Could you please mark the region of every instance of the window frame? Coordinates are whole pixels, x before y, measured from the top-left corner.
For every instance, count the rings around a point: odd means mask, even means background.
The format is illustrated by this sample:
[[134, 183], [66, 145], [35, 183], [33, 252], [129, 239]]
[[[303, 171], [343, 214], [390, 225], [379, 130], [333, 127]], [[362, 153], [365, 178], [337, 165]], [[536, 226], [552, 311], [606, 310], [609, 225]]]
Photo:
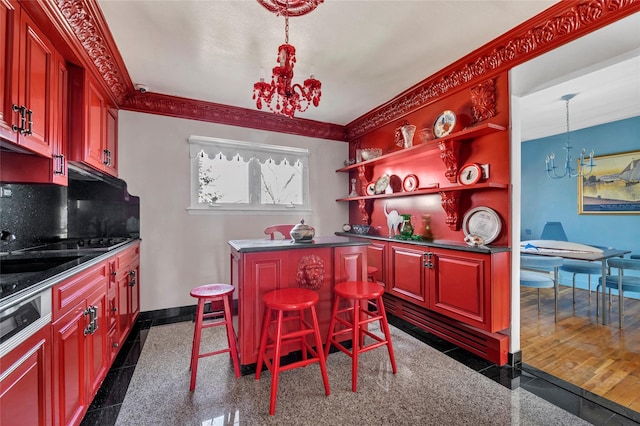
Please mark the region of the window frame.
[[[253, 214], [276, 213], [280, 215], [288, 213], [294, 215], [311, 212], [311, 201], [309, 187], [309, 159], [310, 153], [308, 149], [253, 142], [241, 141], [211, 137], [191, 135], [188, 139], [190, 167], [190, 205], [186, 208], [190, 214], [210, 214], [232, 212], [236, 214], [240, 213]], [[202, 151], [211, 158], [221, 153], [229, 160], [239, 153], [245, 162], [255, 159], [263, 163], [270, 158], [279, 164], [286, 158], [290, 164], [300, 160], [303, 169], [302, 178], [302, 205], [284, 205], [264, 204], [260, 203], [261, 182], [256, 187], [251, 185], [252, 179], [249, 179], [250, 203], [226, 203], [216, 204], [202, 203], [198, 201], [199, 182], [198, 155]]]

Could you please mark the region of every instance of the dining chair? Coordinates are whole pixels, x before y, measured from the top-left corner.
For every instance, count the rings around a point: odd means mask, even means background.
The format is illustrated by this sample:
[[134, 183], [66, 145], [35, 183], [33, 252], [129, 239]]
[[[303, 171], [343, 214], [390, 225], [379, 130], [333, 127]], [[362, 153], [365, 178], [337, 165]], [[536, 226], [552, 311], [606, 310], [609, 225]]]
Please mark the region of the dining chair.
[[276, 233], [279, 233], [283, 235], [285, 239], [291, 239], [290, 233], [295, 225], [291, 224], [275, 224], [277, 225], [272, 225], [264, 229], [264, 234], [269, 235], [271, 240], [274, 240]]
[[[537, 255], [524, 255], [520, 254], [520, 284], [522, 287], [535, 288], [538, 290], [538, 310], [540, 310], [540, 289], [545, 288], [554, 288], [554, 320], [557, 321], [558, 301], [558, 269], [563, 263], [564, 259], [560, 257]], [[549, 271], [553, 271], [553, 277], [550, 276]]]
[[[572, 290], [573, 304], [575, 304], [576, 275], [581, 274], [587, 275], [588, 287], [588, 298], [590, 301], [591, 293], [591, 275], [597, 275], [601, 277], [602, 273], [602, 263], [599, 261], [593, 261], [569, 259], [565, 259], [564, 264], [560, 267], [560, 271], [567, 272], [572, 274]], [[594, 245], [590, 246], [603, 250], [608, 249], [613, 249], [613, 247], [609, 247]]]
[[568, 239], [564, 230], [561, 222], [546, 222], [543, 228], [542, 235], [541, 233], [540, 239], [545, 240], [568, 241]]
[[[640, 276], [627, 275], [623, 274], [625, 270], [631, 270], [640, 271], [640, 255], [636, 258], [613, 258], [606, 260], [610, 269], [610, 273], [606, 277], [606, 286], [609, 290], [609, 295], [611, 295], [611, 289], [617, 290], [622, 289], [619, 295], [619, 328], [623, 329], [624, 305], [624, 291], [640, 293]], [[599, 304], [598, 302], [599, 290], [602, 284], [602, 278], [600, 278], [596, 291], [596, 295], [597, 313]], [[617, 269], [617, 274], [612, 274], [613, 269]]]

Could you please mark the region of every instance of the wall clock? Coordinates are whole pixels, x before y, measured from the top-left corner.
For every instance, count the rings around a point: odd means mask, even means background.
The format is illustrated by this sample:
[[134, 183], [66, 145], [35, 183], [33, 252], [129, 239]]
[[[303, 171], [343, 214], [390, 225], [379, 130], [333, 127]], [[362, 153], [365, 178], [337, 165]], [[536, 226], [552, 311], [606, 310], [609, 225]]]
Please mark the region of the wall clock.
[[458, 180], [460, 184], [465, 185], [470, 185], [474, 184], [478, 182], [482, 176], [482, 170], [479, 164], [473, 163], [466, 163], [460, 170], [458, 174]]

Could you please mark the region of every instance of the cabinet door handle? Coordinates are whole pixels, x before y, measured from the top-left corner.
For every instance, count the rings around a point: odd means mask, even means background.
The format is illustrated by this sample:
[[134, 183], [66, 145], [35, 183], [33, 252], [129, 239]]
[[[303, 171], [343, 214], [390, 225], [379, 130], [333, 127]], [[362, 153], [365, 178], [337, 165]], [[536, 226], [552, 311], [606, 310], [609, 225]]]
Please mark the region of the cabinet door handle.
[[33, 111], [31, 110], [26, 110], [26, 114], [28, 117], [28, 129], [24, 129], [22, 133], [24, 135], [32, 135], [33, 132], [32, 131], [33, 124], [32, 117]]
[[137, 271], [133, 270], [129, 272], [130, 280], [128, 285], [132, 287], [136, 285], [136, 272]]
[[60, 157], [60, 174], [64, 176], [65, 174], [66, 176], [66, 161], [65, 156], [61, 154]]
[[91, 334], [94, 334], [98, 329], [98, 317], [97, 312], [98, 314], [98, 309], [96, 306], [92, 306], [93, 316], [93, 321], [92, 330]]
[[103, 163], [104, 165], [108, 165], [109, 161], [108, 160], [108, 151], [109, 150], [105, 149], [103, 151]]
[[21, 133], [25, 130], [26, 118], [25, 114], [26, 110], [26, 107], [13, 104], [11, 109], [15, 112], [19, 112], [20, 114], [20, 126], [12, 125], [12, 131]]
[[87, 327], [83, 330], [85, 336], [89, 334], [94, 334], [98, 330], [97, 319], [97, 314], [98, 308], [95, 306], [90, 306], [84, 311], [84, 315], [90, 315], [90, 322]]
[[88, 336], [87, 335], [92, 333], [92, 327], [93, 323], [91, 306], [83, 311], [83, 316], [89, 315], [90, 317], [90, 321], [83, 331], [84, 336]]
[[423, 266], [430, 269], [434, 266], [432, 261], [433, 255], [433, 253], [431, 252], [426, 252], [424, 253], [423, 254]]
[[56, 154], [54, 154], [53, 157], [55, 159], [54, 168], [54, 174], [59, 175], [64, 175], [65, 173], [64, 160], [64, 155]]

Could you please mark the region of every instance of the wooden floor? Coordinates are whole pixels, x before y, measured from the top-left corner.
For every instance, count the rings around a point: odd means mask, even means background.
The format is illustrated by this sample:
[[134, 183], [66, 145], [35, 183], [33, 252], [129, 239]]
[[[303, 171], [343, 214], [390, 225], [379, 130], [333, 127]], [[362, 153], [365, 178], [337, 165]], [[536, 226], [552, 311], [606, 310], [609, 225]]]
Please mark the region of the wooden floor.
[[558, 313], [558, 323], [554, 322], [553, 297], [553, 289], [541, 289], [540, 313], [537, 307], [537, 289], [521, 288], [521, 346], [523, 362], [529, 365], [640, 413], [640, 300], [625, 298], [624, 330], [618, 329], [618, 299], [614, 296], [612, 300], [609, 325], [601, 325], [596, 317], [596, 305], [595, 292], [592, 292], [590, 304], [587, 290], [576, 290], [576, 303], [574, 308], [572, 301], [571, 287], [561, 286]]

